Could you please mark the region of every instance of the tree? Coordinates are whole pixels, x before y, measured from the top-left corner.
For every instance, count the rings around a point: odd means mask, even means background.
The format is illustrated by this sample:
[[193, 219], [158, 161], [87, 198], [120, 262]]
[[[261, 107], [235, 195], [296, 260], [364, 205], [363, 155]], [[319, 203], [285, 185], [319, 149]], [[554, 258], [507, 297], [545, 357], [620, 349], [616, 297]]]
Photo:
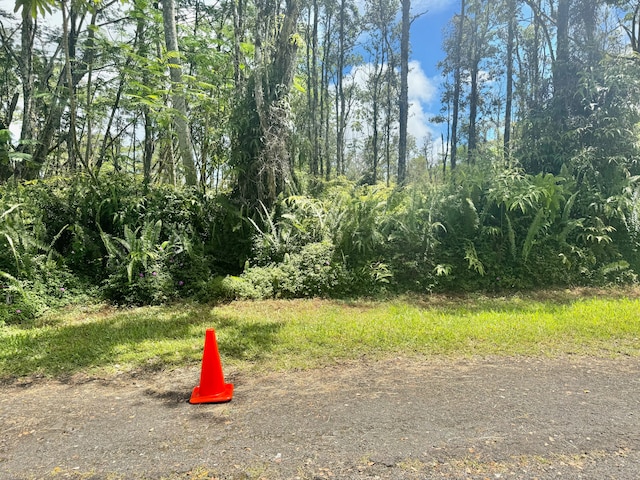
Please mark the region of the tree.
[[637, 0], [608, 0], [605, 2], [621, 9], [622, 17], [619, 21], [620, 24], [626, 33], [629, 39], [631, 50], [640, 54], [640, 2]]
[[[331, 153], [331, 139], [335, 131], [331, 127], [331, 102], [330, 85], [332, 76], [336, 68], [336, 57], [332, 51], [332, 47], [335, 43], [336, 27], [336, 7], [333, 1], [328, 1], [324, 3], [323, 29], [324, 31], [321, 50], [322, 51], [320, 79], [319, 105], [320, 125], [321, 136], [324, 140], [322, 147], [323, 154], [326, 158], [325, 166], [326, 178], [328, 181], [331, 177], [332, 169]], [[336, 174], [340, 175], [339, 165], [336, 154]]]
[[510, 160], [511, 150], [511, 123], [513, 106], [514, 62], [515, 36], [517, 24], [516, 6], [516, 0], [507, 0], [508, 24], [507, 42], [505, 52], [506, 62], [505, 115], [503, 141], [504, 155], [507, 160]]
[[354, 47], [358, 37], [359, 23], [357, 7], [353, 4], [352, 0], [340, 0], [340, 6], [338, 14], [338, 49], [336, 57], [337, 94], [336, 105], [336, 171], [337, 175], [345, 175], [345, 133], [347, 126], [349, 113], [347, 93], [344, 82], [344, 75], [349, 56]]
[[185, 98], [182, 92], [182, 71], [175, 18], [176, 14], [174, 0], [162, 0], [163, 19], [164, 31], [171, 80], [172, 102], [176, 113], [174, 117], [174, 121], [184, 172], [185, 181], [187, 185], [196, 185], [197, 181], [195, 163], [193, 155], [193, 148], [187, 121], [188, 115]]
[[399, 5], [397, 1], [373, 0], [366, 3], [364, 29], [368, 34], [368, 41], [364, 46], [366, 64], [356, 73], [366, 78], [366, 87], [358, 95], [361, 112], [366, 121], [369, 133], [363, 152], [367, 160], [365, 181], [374, 184], [378, 182], [380, 175], [380, 167], [383, 161], [387, 168], [387, 184], [390, 180], [391, 145], [396, 142], [392, 140], [393, 126], [397, 126], [397, 74], [395, 68], [397, 64], [396, 53], [398, 40], [396, 18]]
[[460, 13], [455, 24], [455, 44], [452, 57], [454, 66], [453, 67], [453, 89], [451, 131], [451, 150], [450, 165], [452, 170], [456, 169], [457, 159], [458, 135], [458, 126], [461, 91], [462, 53], [466, 12], [466, 0], [461, 0], [460, 9]]
[[399, 124], [399, 135], [398, 146], [399, 150], [398, 157], [398, 185], [403, 185], [406, 179], [407, 163], [407, 130], [409, 105], [408, 100], [408, 75], [409, 67], [408, 63], [409, 53], [409, 38], [411, 21], [410, 17], [411, 5], [411, 0], [402, 0], [402, 14], [400, 66], [400, 77]]
[[557, 114], [557, 118], [562, 122], [566, 119], [569, 113], [569, 96], [571, 91], [570, 82], [573, 77], [570, 59], [569, 36], [569, 11], [572, 0], [558, 0], [556, 29], [557, 33], [556, 42], [556, 50], [555, 59], [553, 65], [553, 77], [554, 99], [558, 109]]
[[482, 97], [480, 93], [482, 80], [479, 78], [481, 62], [493, 54], [491, 17], [497, 17], [491, 10], [492, 4], [486, 3], [482, 0], [476, 0], [471, 2], [468, 12], [468, 22], [469, 29], [466, 50], [469, 54], [465, 63], [468, 69], [470, 87], [469, 94], [469, 110], [467, 159], [469, 163], [474, 163], [475, 159], [478, 141], [478, 128], [477, 124]]
[[258, 9], [254, 31], [254, 55], [255, 71], [248, 81], [243, 101], [236, 110], [236, 129], [234, 141], [234, 164], [238, 174], [237, 193], [242, 202], [255, 209], [261, 203], [269, 208], [280, 193], [284, 192], [291, 180], [292, 172], [288, 147], [290, 113], [289, 94], [293, 81], [297, 51], [301, 40], [296, 31], [300, 7], [299, 0], [287, 0], [281, 17], [277, 5], [270, 0], [262, 0], [257, 4]]

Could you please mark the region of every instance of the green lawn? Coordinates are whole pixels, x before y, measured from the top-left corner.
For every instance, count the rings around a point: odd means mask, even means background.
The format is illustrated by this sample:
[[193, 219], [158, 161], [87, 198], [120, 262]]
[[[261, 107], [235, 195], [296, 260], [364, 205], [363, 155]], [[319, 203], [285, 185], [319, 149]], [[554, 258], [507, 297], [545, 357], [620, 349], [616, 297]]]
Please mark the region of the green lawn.
[[524, 296], [448, 298], [444, 297], [400, 298], [382, 301], [279, 300], [254, 302], [237, 302], [220, 306], [187, 304], [129, 309], [116, 309], [103, 306], [77, 308], [52, 314], [33, 325], [0, 327], [0, 380], [31, 375], [62, 376], [80, 372], [103, 375], [119, 371], [150, 370], [200, 364], [205, 328], [215, 328], [220, 352], [225, 369], [260, 371], [315, 367], [338, 361], [366, 357], [375, 359], [395, 355], [426, 357], [510, 356], [517, 355], [554, 357], [569, 354], [592, 356], [640, 355], [640, 296], [636, 290], [609, 291], [578, 295], [566, 291]]

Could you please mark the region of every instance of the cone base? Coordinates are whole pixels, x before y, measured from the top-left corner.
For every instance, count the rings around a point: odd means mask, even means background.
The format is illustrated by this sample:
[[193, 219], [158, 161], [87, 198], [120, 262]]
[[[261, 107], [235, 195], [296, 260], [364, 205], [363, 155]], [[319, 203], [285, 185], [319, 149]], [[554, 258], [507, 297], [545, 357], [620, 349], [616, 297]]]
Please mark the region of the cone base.
[[193, 404], [210, 403], [222, 403], [231, 401], [233, 394], [233, 384], [224, 384], [222, 391], [214, 394], [206, 395], [202, 395], [200, 392], [200, 386], [196, 386], [193, 390], [189, 403]]

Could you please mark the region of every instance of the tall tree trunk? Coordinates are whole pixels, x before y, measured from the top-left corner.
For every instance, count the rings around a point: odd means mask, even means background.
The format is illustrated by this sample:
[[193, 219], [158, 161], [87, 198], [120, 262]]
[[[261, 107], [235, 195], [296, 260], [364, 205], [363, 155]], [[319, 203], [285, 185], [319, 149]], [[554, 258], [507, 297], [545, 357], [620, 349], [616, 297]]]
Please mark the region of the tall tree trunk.
[[320, 105], [320, 124], [321, 136], [324, 140], [324, 145], [322, 145], [322, 156], [326, 159], [325, 164], [326, 166], [325, 177], [328, 181], [331, 177], [332, 169], [332, 164], [329, 141], [330, 135], [330, 119], [331, 115], [330, 106], [329, 81], [330, 77], [330, 60], [332, 24], [333, 17], [329, 11], [325, 19], [325, 30], [322, 50], [323, 54], [321, 70]]
[[70, 17], [75, 18], [75, 15], [67, 9], [67, 3], [70, 0], [62, 0], [61, 6], [63, 25], [63, 49], [65, 61], [65, 77], [67, 92], [67, 97], [69, 104], [69, 129], [67, 137], [68, 168], [72, 172], [76, 171], [76, 163], [78, 151], [77, 132], [77, 110], [75, 90], [75, 86], [73, 80], [73, 74], [72, 59], [75, 60], [75, 43], [77, 36], [75, 29], [75, 25], [70, 27]]
[[504, 156], [507, 161], [510, 159], [511, 145], [511, 123], [512, 111], [513, 89], [513, 67], [514, 45], [516, 14], [516, 7], [515, 0], [509, 0], [508, 9], [509, 9], [507, 42], [505, 56], [506, 54], [506, 73], [505, 114], [504, 135], [503, 140]]
[[68, 99], [67, 93], [64, 88], [64, 84], [67, 78], [66, 73], [66, 68], [63, 68], [57, 82], [46, 119], [43, 126], [39, 131], [37, 137], [37, 143], [32, 156], [32, 160], [29, 167], [25, 170], [24, 179], [36, 179], [47, 158], [55, 133], [58, 129], [65, 109], [67, 105]]
[[241, 45], [244, 39], [244, 26], [243, 21], [244, 15], [243, 0], [232, 0], [232, 10], [234, 29], [234, 78], [236, 87], [239, 91], [244, 82], [244, 75], [242, 74], [241, 65], [242, 54]]
[[[93, 61], [87, 66], [87, 76], [86, 99], [85, 109], [86, 125], [86, 138], [85, 157], [84, 164], [88, 167], [90, 167], [93, 153], [92, 124], [92, 119], [91, 106], [93, 97], [92, 88], [93, 66]], [[90, 25], [90, 30], [94, 31], [97, 15], [97, 10], [92, 13]], [[94, 49], [95, 45], [92, 37], [87, 44], [87, 48]], [[93, 60], [93, 54], [90, 59]]]
[[387, 186], [389, 186], [391, 181], [391, 137], [394, 100], [393, 102], [392, 88], [394, 69], [393, 51], [388, 51], [388, 64], [386, 70], [386, 84], [385, 107], [386, 112], [385, 115], [385, 151], [386, 181]]
[[345, 173], [344, 160], [344, 143], [345, 125], [346, 121], [345, 116], [346, 101], [344, 93], [344, 81], [343, 77], [346, 52], [346, 27], [345, 23], [346, 9], [346, 0], [341, 0], [339, 15], [339, 31], [337, 65], [337, 92], [336, 107], [337, 111], [336, 120], [336, 166], [337, 174], [341, 175]]
[[[20, 140], [34, 140], [33, 124], [34, 106], [34, 100], [33, 49], [36, 25], [31, 13], [31, 7], [30, 3], [25, 3], [22, 8], [21, 48], [19, 62], [19, 68], [22, 86], [23, 106], [22, 124], [21, 129]], [[19, 150], [25, 153], [33, 153], [32, 143], [27, 142], [20, 145]]]
[[640, 53], [640, 1], [634, 7], [632, 12], [628, 12], [627, 15], [628, 21], [629, 19], [630, 26], [623, 26], [624, 29], [629, 39], [631, 46], [632, 50], [637, 53]]
[[[473, 14], [471, 22], [469, 62], [470, 80], [469, 107], [468, 153], [468, 162], [475, 165], [478, 141], [478, 131], [477, 127], [480, 98], [480, 65], [486, 51], [487, 45], [487, 36], [489, 32], [489, 5], [479, 2], [480, 9]], [[499, 120], [496, 127], [499, 131]]]
[[196, 185], [197, 179], [193, 149], [187, 119], [187, 109], [185, 97], [181, 91], [182, 85], [182, 69], [180, 64], [175, 17], [175, 4], [174, 0], [162, 0], [163, 12], [163, 21], [165, 41], [170, 63], [170, 71], [172, 98], [173, 107], [177, 112], [174, 118], [174, 124], [178, 140], [178, 144], [184, 172], [185, 183], [188, 185]]
[[372, 104], [372, 140], [372, 170], [371, 183], [376, 184], [378, 179], [379, 151], [380, 150], [379, 145], [380, 129], [379, 124], [381, 96], [381, 87], [383, 72], [385, 67], [384, 62], [384, 55], [383, 55], [379, 62], [377, 62], [374, 73], [374, 78]]
[[559, 110], [558, 117], [564, 125], [564, 119], [568, 115], [569, 103], [569, 84], [570, 80], [569, 69], [570, 56], [569, 43], [569, 13], [571, 0], [558, 0], [557, 23], [557, 43], [555, 61], [553, 65], [553, 75], [554, 99]]
[[[142, 114], [144, 123], [143, 158], [143, 180], [146, 185], [150, 184], [152, 180], [153, 161], [153, 157], [155, 149], [155, 143], [152, 112], [148, 105], [142, 105]], [[150, 43], [146, 40], [147, 24], [147, 17], [142, 10], [137, 16], [135, 40], [133, 50], [137, 50], [137, 54], [140, 58], [147, 59], [150, 53]], [[144, 85], [151, 85], [150, 75], [147, 69], [143, 69], [142, 74], [142, 80]], [[121, 94], [119, 89], [117, 98], [119, 99]], [[127, 59], [127, 65], [131, 60]], [[135, 8], [142, 8], [142, 4], [141, 6]]]
[[[37, 144], [33, 152], [30, 164], [25, 171], [24, 178], [32, 179], [37, 177], [49, 154], [54, 136], [60, 125], [65, 109], [69, 106], [71, 119], [75, 121], [75, 107], [75, 97], [73, 98], [74, 106], [70, 105], [71, 96], [88, 71], [88, 66], [92, 64], [96, 48], [92, 48], [95, 37], [95, 29], [88, 29], [82, 61], [74, 60], [78, 37], [78, 32], [84, 19], [84, 14], [79, 20], [73, 8], [64, 12], [69, 12], [67, 20], [68, 31], [63, 33], [63, 37], [56, 51], [52, 57], [52, 62], [57, 56], [61, 48], [64, 52], [65, 60], [65, 66], [61, 69], [52, 99], [43, 125], [37, 135]], [[70, 138], [75, 135], [73, 125], [69, 134], [68, 145], [75, 145], [73, 156], [77, 150], [77, 141]], [[84, 163], [84, 158], [81, 154], [78, 158]]]
[[323, 165], [321, 161], [320, 146], [320, 136], [318, 120], [318, 106], [319, 94], [318, 90], [319, 86], [317, 58], [318, 54], [318, 35], [319, 9], [318, 0], [313, 0], [313, 16], [312, 41], [311, 83], [312, 85], [311, 102], [311, 111], [312, 155], [312, 159], [314, 167], [313, 171], [314, 175], [318, 173], [323, 174]]
[[324, 147], [322, 155], [326, 157], [326, 179], [329, 180], [332, 172], [332, 165], [329, 153], [329, 135], [330, 131], [329, 126], [330, 111], [329, 90], [329, 56], [331, 40], [332, 22], [332, 17], [328, 16], [325, 25], [325, 32], [323, 40], [323, 46], [322, 50], [323, 54], [321, 70], [321, 80], [319, 105], [320, 115], [320, 123], [321, 137], [324, 138]]
[[454, 85], [451, 130], [451, 150], [450, 165], [452, 170], [456, 169], [457, 161], [457, 139], [458, 129], [459, 109], [461, 92], [462, 46], [464, 25], [466, 12], [465, 13], [466, 0], [461, 0], [461, 8], [460, 17], [457, 26], [456, 51], [455, 55], [454, 80]]
[[475, 156], [477, 148], [477, 122], [478, 100], [478, 63], [473, 59], [470, 74], [469, 112], [468, 140], [467, 153], [467, 161], [470, 165], [475, 163]]
[[152, 180], [152, 162], [155, 144], [152, 118], [149, 107], [143, 107], [144, 127], [144, 140], [143, 163], [143, 178], [145, 184], [150, 184]]
[[602, 59], [602, 53], [598, 47], [597, 36], [597, 24], [598, 0], [583, 0], [580, 4], [580, 12], [583, 25], [584, 39], [584, 44], [583, 49], [586, 50], [587, 56], [586, 60], [588, 65], [594, 66]]
[[409, 37], [411, 20], [410, 17], [411, 0], [402, 0], [402, 19], [401, 42], [400, 88], [399, 111], [399, 139], [398, 162], [398, 185], [403, 185], [406, 180], [407, 146], [408, 108], [408, 77]]

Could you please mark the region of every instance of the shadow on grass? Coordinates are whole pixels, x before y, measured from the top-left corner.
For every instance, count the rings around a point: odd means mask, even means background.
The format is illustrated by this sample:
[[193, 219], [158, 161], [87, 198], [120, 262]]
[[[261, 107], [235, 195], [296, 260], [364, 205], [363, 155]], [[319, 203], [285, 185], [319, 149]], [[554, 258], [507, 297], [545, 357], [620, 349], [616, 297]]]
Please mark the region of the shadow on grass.
[[276, 323], [243, 323], [240, 319], [223, 317], [213, 314], [211, 306], [184, 306], [181, 311], [176, 308], [134, 310], [116, 313], [94, 321], [19, 330], [4, 334], [0, 331], [0, 380], [5, 382], [17, 377], [36, 375], [47, 377], [61, 377], [91, 370], [118, 366], [125, 370], [159, 370], [165, 367], [195, 364], [201, 360], [204, 343], [204, 333], [207, 328], [216, 328], [220, 356], [239, 360], [258, 361], [271, 350], [280, 326]]

